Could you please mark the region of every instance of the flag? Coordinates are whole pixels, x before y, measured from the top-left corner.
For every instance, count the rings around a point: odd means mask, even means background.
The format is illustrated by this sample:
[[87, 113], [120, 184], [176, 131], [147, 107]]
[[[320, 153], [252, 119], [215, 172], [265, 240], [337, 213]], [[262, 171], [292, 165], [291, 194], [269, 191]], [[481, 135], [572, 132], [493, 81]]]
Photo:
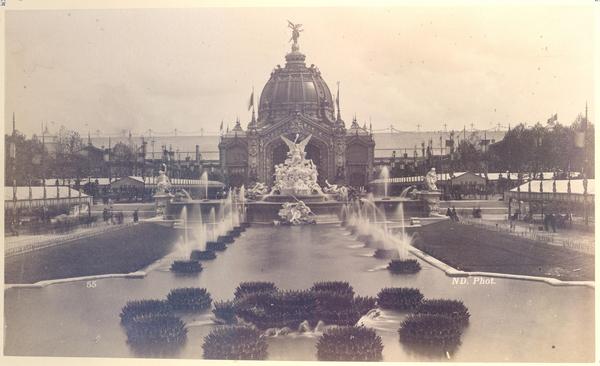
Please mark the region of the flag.
[[548, 124], [551, 124], [556, 122], [557, 120], [557, 113], [556, 113], [550, 117], [547, 121]]
[[253, 88], [249, 101], [248, 109], [249, 111], [252, 107], [253, 109], [254, 103], [254, 90]]

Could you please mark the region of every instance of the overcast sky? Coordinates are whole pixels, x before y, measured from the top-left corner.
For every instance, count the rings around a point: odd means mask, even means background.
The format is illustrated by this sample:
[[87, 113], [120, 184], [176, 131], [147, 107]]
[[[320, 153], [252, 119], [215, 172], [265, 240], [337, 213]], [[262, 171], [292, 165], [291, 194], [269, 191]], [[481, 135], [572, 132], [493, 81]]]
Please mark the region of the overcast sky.
[[506, 127], [509, 123], [544, 121], [555, 112], [562, 123], [571, 123], [593, 97], [594, 65], [594, 13], [589, 7], [541, 6], [480, 7], [464, 6], [444, 8], [427, 6], [386, 8], [306, 8], [302, 9], [230, 8], [107, 10], [10, 11], [6, 12], [6, 121], [16, 114], [18, 129], [29, 135], [40, 132], [42, 122], [51, 122], [50, 129], [55, 131], [60, 124], [78, 130], [85, 136], [89, 130], [113, 133], [131, 129], [134, 135], [151, 130], [164, 133], [176, 129], [183, 133], [216, 132], [222, 118], [231, 125], [238, 115], [245, 126], [250, 117], [246, 105], [253, 85], [258, 96], [274, 67], [285, 62], [284, 57], [290, 48], [287, 18], [304, 26], [299, 42], [308, 64], [316, 64], [334, 94], [336, 81], [340, 81], [342, 115], [348, 126], [355, 112], [361, 122], [372, 120], [374, 130], [393, 127], [402, 130], [440, 130], [445, 122], [449, 129], [460, 129], [473, 123], [476, 128], [489, 129], [499, 123]]

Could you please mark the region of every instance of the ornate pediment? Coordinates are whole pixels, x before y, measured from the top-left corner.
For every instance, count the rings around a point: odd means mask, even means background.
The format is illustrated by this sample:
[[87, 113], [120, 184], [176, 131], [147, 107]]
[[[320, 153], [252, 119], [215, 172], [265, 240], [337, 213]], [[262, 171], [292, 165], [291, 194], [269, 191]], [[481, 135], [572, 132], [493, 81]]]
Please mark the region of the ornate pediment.
[[311, 134], [321, 141], [329, 141], [333, 135], [333, 129], [329, 126], [325, 126], [320, 122], [312, 119], [300, 114], [301, 115], [292, 116], [282, 119], [276, 123], [265, 128], [258, 132], [259, 136], [265, 141], [271, 141], [278, 138], [282, 135], [288, 135], [299, 134], [303, 136]]

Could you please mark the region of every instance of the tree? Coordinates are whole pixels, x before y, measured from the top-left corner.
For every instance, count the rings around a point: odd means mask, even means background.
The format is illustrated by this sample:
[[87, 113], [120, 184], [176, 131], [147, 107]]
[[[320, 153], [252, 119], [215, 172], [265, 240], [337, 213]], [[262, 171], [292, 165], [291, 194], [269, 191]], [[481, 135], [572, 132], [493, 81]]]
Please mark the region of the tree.
[[476, 172], [481, 170], [482, 166], [483, 158], [483, 154], [471, 141], [467, 140], [462, 140], [457, 148], [456, 153], [457, 158], [455, 162], [455, 170], [460, 170], [471, 171]]
[[[30, 179], [40, 178], [42, 174], [42, 160], [47, 158], [47, 152], [41, 142], [36, 139], [28, 139], [22, 134], [17, 131], [14, 135], [5, 135], [5, 149], [6, 165], [5, 184], [11, 186], [15, 177], [18, 185], [27, 185]], [[16, 155], [15, 166], [15, 173], [13, 176], [13, 162], [10, 151], [11, 143], [14, 143]]]

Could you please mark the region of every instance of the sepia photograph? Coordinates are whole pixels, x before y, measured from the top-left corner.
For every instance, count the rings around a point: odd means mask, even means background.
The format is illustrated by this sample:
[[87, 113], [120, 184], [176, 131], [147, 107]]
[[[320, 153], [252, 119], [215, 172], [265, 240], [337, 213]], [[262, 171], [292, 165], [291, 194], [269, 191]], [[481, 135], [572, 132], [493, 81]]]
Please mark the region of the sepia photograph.
[[598, 94], [600, 1], [465, 2], [377, 1], [373, 3], [262, 3], [179, 1], [0, 1], [3, 60], [4, 196], [2, 362], [58, 363], [67, 356], [73, 364], [183, 360], [418, 362], [589, 363], [596, 362], [595, 270], [595, 122]]

